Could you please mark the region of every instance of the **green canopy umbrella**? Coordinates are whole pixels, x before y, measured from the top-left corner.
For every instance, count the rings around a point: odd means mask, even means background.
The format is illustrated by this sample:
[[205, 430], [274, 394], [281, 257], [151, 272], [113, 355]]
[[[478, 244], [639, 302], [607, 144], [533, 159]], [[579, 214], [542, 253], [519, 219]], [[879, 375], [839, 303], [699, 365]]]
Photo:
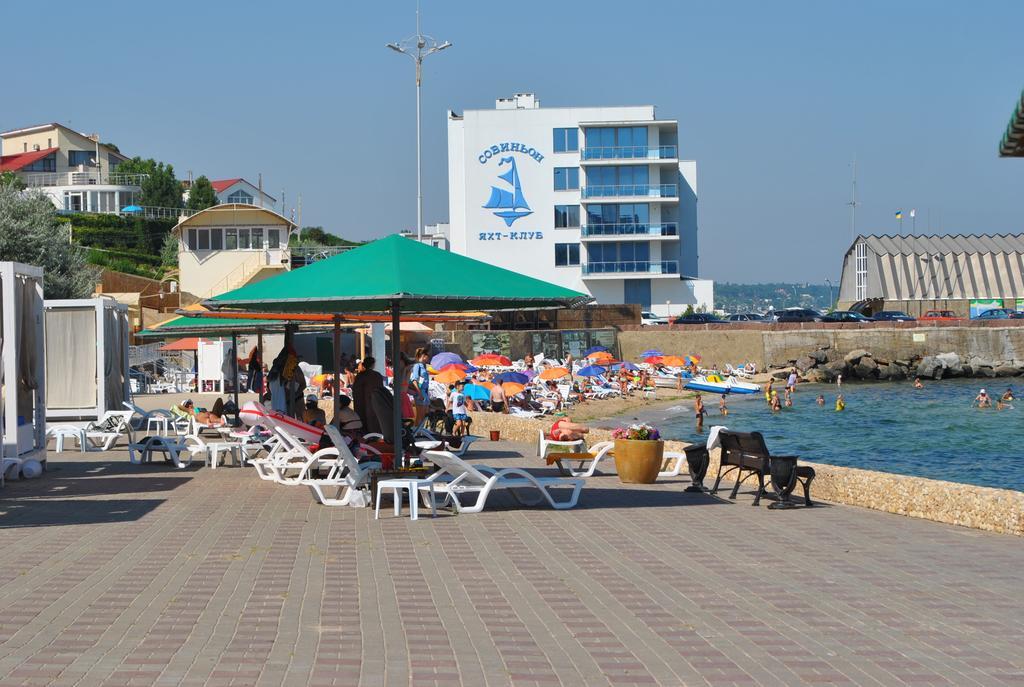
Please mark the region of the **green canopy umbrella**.
[[[399, 236], [392, 235], [332, 257], [208, 299], [203, 304], [212, 309], [226, 308], [265, 312], [352, 313], [390, 312], [392, 317], [392, 363], [395, 370], [400, 357], [400, 313], [412, 313], [573, 307], [585, 304], [593, 299], [588, 295]], [[401, 454], [401, 405], [395, 398], [394, 415], [396, 454]]]

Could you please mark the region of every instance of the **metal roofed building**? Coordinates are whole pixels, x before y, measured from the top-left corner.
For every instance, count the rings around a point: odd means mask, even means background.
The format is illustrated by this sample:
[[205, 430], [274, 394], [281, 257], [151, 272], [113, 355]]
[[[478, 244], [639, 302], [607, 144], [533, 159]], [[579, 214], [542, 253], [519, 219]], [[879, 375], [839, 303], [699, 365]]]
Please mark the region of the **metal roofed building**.
[[854, 308], [869, 314], [884, 310], [901, 310], [918, 317], [929, 309], [954, 310], [959, 317], [973, 316], [990, 308], [1002, 307], [1024, 310], [1024, 233], [1002, 235], [858, 236], [845, 254], [838, 301], [840, 309]]
[[1024, 94], [1023, 92], [1016, 105], [1006, 130], [1001, 140], [999, 148], [999, 153], [1000, 157], [1024, 157]]

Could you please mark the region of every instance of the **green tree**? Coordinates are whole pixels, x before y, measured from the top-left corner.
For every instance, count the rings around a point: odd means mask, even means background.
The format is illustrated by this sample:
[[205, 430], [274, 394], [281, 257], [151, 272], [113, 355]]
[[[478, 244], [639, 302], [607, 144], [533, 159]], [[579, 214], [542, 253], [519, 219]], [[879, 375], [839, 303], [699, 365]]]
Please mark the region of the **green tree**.
[[0, 173], [0, 186], [5, 187], [11, 187], [18, 191], [22, 190], [26, 187], [24, 182], [15, 173], [8, 171]]
[[165, 236], [160, 252], [161, 263], [164, 268], [178, 268], [179, 243], [176, 234], [172, 231]]
[[346, 240], [336, 235], [326, 232], [321, 226], [311, 226], [302, 228], [301, 233], [301, 237], [295, 234], [290, 235], [290, 245], [309, 245], [332, 246], [339, 246], [360, 245], [359, 243]]
[[141, 189], [140, 204], [144, 206], [175, 208], [182, 208], [182, 194], [180, 184], [174, 174], [173, 166], [150, 159], [143, 160], [139, 157], [135, 157], [121, 163], [117, 168], [117, 174], [143, 174], [148, 176], [140, 183]]
[[189, 209], [199, 211], [218, 204], [216, 193], [207, 177], [201, 175], [194, 180], [189, 192], [189, 196], [186, 207]]
[[69, 243], [70, 227], [58, 221], [55, 208], [51, 200], [40, 192], [21, 193], [10, 185], [0, 185], [0, 260], [21, 262], [42, 267], [44, 271], [44, 294], [46, 298], [87, 298], [93, 292], [98, 275], [97, 270], [86, 263], [86, 250]]

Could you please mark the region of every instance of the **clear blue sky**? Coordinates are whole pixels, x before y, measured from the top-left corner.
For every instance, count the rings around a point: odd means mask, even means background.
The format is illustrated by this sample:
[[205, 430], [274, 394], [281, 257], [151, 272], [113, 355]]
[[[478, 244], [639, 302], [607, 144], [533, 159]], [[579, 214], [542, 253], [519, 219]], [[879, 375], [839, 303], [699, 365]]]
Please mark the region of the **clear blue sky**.
[[[531, 90], [548, 106], [657, 104], [660, 117], [679, 119], [682, 156], [698, 160], [701, 275], [727, 281], [812, 280], [838, 277], [842, 252], [850, 241], [850, 161], [858, 157], [860, 187], [859, 231], [895, 232], [894, 212], [918, 209], [917, 232], [1021, 232], [1024, 160], [998, 159], [996, 147], [1024, 83], [1019, 27], [1024, 21], [1024, 2], [867, 1], [624, 3], [605, 0], [503, 3], [424, 0], [424, 31], [456, 46], [427, 60], [424, 91], [425, 217], [428, 223], [447, 219], [445, 110], [492, 107], [494, 98]], [[33, 2], [6, 3], [0, 13], [5, 88], [0, 103], [0, 128], [58, 120], [117, 143], [125, 153], [170, 161], [181, 178], [189, 170], [215, 178], [263, 174], [268, 192], [303, 196], [303, 222], [355, 239], [378, 237], [416, 224], [412, 63], [383, 45], [414, 33], [413, 0], [370, 2], [48, 3], [45, 17]]]

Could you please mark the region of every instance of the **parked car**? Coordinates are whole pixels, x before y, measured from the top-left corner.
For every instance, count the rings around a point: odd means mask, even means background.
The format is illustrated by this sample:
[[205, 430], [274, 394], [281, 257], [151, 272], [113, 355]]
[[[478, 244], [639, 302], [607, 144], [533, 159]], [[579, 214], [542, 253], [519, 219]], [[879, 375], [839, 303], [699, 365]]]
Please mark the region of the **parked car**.
[[963, 318], [958, 317], [954, 311], [948, 310], [929, 310], [919, 318], [922, 321], [958, 321]]
[[796, 308], [794, 309], [788, 309], [779, 313], [776, 321], [780, 323], [797, 322], [822, 322], [822, 314], [814, 310], [805, 308]]
[[726, 321], [731, 322], [761, 322], [765, 321], [765, 317], [756, 313], [738, 313], [727, 316]]
[[668, 324], [668, 318], [666, 317], [657, 316], [649, 311], [641, 311], [641, 323], [643, 326], [658, 325], [664, 325]]
[[683, 315], [674, 320], [674, 324], [699, 324], [720, 323], [724, 321], [722, 320], [712, 313], [694, 313], [690, 315]]
[[873, 318], [867, 317], [856, 311], [834, 311], [823, 316], [821, 321], [826, 322], [836, 322], [853, 323], [874, 322]]
[[1004, 319], [1024, 319], [1024, 312], [1006, 308], [993, 308], [983, 312], [975, 318], [981, 320]]
[[881, 311], [874, 314], [873, 317], [875, 321], [888, 321], [911, 322], [916, 321], [916, 318], [901, 311]]

